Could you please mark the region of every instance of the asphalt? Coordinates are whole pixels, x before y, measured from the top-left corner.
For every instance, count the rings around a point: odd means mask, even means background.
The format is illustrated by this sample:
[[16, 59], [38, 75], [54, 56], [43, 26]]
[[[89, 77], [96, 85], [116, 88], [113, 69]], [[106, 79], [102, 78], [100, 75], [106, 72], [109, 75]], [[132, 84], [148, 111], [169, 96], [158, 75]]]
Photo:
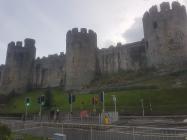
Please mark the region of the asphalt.
[[[63, 132], [61, 128], [43, 127], [37, 127], [39, 128], [26, 129], [19, 132], [33, 135], [34, 136], [41, 136], [47, 138], [54, 138], [54, 133], [62, 133], [66, 135], [67, 136], [67, 140], [147, 140], [158, 140], [162, 139], [171, 140], [184, 140], [185, 138], [185, 137], [179, 134], [180, 135], [165, 135], [166, 132], [163, 131], [161, 134], [161, 132], [158, 134], [154, 133], [150, 134], [152, 133], [141, 132], [133, 134], [133, 132], [131, 131], [124, 131], [116, 129], [108, 130], [92, 130], [76, 128], [63, 129]], [[162, 134], [163, 133], [163, 136]]]
[[[187, 136], [187, 123], [183, 121], [185, 120], [186, 116], [174, 116], [144, 117], [138, 117], [134, 116], [134, 117], [125, 116], [120, 118], [120, 121], [117, 122], [117, 126], [99, 127], [95, 127], [94, 128], [92, 124], [88, 124], [82, 127], [77, 123], [80, 123], [80, 120], [74, 120], [73, 125], [77, 127], [72, 127], [72, 125], [64, 126], [59, 123], [59, 125], [55, 125], [55, 122], [47, 123], [47, 125], [42, 125], [42, 123], [34, 121], [24, 121], [11, 119], [1, 118], [0, 119], [1, 122], [8, 125], [14, 132], [21, 134], [25, 133], [30, 134], [34, 136], [40, 136], [48, 138], [54, 138], [54, 133], [63, 133], [67, 135], [67, 140], [161, 140], [165, 139], [170, 140], [184, 140]], [[92, 125], [92, 130], [91, 128]]]

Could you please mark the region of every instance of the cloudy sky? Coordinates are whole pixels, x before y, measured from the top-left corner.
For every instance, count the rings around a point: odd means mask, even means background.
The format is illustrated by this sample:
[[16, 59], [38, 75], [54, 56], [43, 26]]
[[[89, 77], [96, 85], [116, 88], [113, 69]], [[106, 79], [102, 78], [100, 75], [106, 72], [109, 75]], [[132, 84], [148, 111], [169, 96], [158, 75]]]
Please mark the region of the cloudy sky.
[[[80, 28], [83, 27], [87, 28], [92, 29], [97, 32], [98, 38], [98, 48], [108, 47], [110, 45], [114, 45], [118, 42], [126, 43], [141, 40], [143, 37], [143, 30], [142, 23], [141, 19], [144, 12], [149, 9], [152, 5], [161, 3], [164, 0], [0, 0], [0, 64], [4, 63], [6, 54], [7, 44], [11, 41], [22, 41], [26, 38], [34, 38], [36, 41], [37, 52], [37, 56], [47, 56], [48, 54], [52, 54], [61, 52], [65, 52], [65, 40], [66, 32], [70, 29], [76, 27]], [[187, 4], [187, 0], [177, 0], [183, 4]], [[166, 0], [171, 2], [173, 0]]]

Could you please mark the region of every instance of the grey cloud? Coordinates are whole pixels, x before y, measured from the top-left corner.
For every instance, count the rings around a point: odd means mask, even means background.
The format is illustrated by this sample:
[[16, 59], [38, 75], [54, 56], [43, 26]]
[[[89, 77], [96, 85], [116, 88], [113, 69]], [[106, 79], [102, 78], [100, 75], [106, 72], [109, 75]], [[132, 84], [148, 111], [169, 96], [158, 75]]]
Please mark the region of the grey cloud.
[[187, 5], [187, 0], [184, 0], [184, 4]]
[[[136, 16], [140, 16], [140, 14], [150, 7], [156, 0], [151, 0], [147, 1], [143, 0], [0, 0], [0, 20], [1, 18], [0, 27], [0, 64], [4, 63], [5, 59], [6, 51], [7, 44], [11, 41], [24, 40], [24, 38], [28, 37], [36, 39], [37, 56], [45, 56], [49, 54], [58, 53], [65, 50], [65, 42], [66, 32], [70, 29], [74, 27], [83, 27], [92, 29], [97, 32], [98, 38], [98, 47], [105, 47], [113, 43], [109, 40], [114, 40], [113, 36], [117, 31], [117, 35], [123, 33], [115, 28], [118, 27], [125, 21], [130, 17], [132, 19]], [[141, 24], [141, 19], [136, 19], [135, 24], [128, 30], [122, 36], [129, 42], [140, 40], [143, 36]], [[157, 0], [159, 2], [163, 0]]]
[[142, 39], [143, 39], [143, 29], [142, 18], [136, 18], [134, 23], [127, 31], [122, 34], [122, 35], [128, 43], [131, 42], [138, 41]]
[[5, 61], [6, 54], [5, 56], [6, 48], [6, 44], [1, 41], [0, 42], [0, 63], [1, 61], [0, 66], [2, 62], [3, 64]]

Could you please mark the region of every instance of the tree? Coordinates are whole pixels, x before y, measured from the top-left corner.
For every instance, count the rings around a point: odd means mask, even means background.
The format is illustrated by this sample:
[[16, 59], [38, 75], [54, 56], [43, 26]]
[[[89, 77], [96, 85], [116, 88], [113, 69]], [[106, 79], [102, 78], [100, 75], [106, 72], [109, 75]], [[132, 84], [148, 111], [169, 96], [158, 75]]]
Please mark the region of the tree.
[[45, 93], [45, 105], [43, 105], [47, 108], [45, 109], [50, 109], [52, 106], [52, 97], [53, 99], [51, 89], [52, 88], [48, 87]]
[[0, 124], [0, 138], [4, 140], [9, 140], [11, 135], [11, 131], [6, 125]]

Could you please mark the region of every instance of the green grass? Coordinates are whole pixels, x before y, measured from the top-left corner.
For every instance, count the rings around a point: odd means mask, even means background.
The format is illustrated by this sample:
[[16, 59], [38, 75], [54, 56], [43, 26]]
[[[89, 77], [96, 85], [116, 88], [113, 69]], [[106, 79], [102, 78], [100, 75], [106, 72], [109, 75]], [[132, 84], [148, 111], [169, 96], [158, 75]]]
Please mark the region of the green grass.
[[[130, 88], [111, 90], [110, 91], [106, 90], [105, 102], [106, 110], [111, 112], [114, 108], [112, 99], [112, 95], [116, 95], [117, 99], [117, 107], [118, 111], [122, 114], [141, 114], [141, 105], [140, 100], [142, 99], [144, 100], [145, 112], [147, 115], [162, 114], [185, 114], [187, 111], [187, 71], [176, 72], [164, 75], [155, 75], [155, 73], [147, 72], [121, 72], [117, 74], [110, 75], [105, 75], [99, 78], [92, 83], [89, 87], [98, 87], [113, 85], [117, 84], [121, 84], [125, 86], [130, 86]], [[37, 89], [12, 98], [3, 108], [0, 108], [0, 113], [25, 113], [25, 108], [24, 103], [25, 97], [31, 97], [31, 105], [27, 108], [30, 113], [39, 113], [39, 105], [37, 102], [37, 98], [45, 93], [47, 91], [44, 89]], [[53, 88], [51, 91], [53, 96], [52, 101], [52, 109], [58, 108], [64, 112], [69, 112], [70, 108], [68, 101], [68, 94], [60, 88]], [[92, 110], [93, 106], [91, 102], [93, 96], [99, 95], [99, 92], [95, 93], [86, 94], [82, 94], [78, 93], [76, 96], [76, 101], [73, 105], [73, 110], [77, 112], [84, 109]], [[99, 113], [102, 109], [102, 105], [100, 102], [96, 107]], [[146, 87], [150, 85], [157, 88]], [[84, 102], [84, 104], [80, 103]]]
[[[45, 140], [43, 139], [45, 138], [32, 136], [28, 134], [13, 134], [12, 136], [12, 140], [16, 138], [17, 136], [15, 135], [19, 135], [19, 137], [23, 138], [25, 140]], [[44, 139], [47, 140], [49, 139]]]
[[[117, 99], [117, 108], [120, 113], [125, 114], [140, 114], [141, 112], [141, 104], [140, 100], [143, 99], [145, 108], [146, 114], [182, 114], [186, 112], [187, 112], [187, 88], [174, 88], [172, 89], [153, 89], [129, 90], [110, 92], [106, 92], [105, 97], [105, 102], [106, 110], [111, 111], [113, 111], [114, 108], [112, 99], [112, 95], [116, 95]], [[17, 97], [12, 98], [6, 106], [7, 107], [0, 111], [2, 111], [2, 113], [23, 113], [25, 110], [24, 101], [25, 97], [30, 97], [31, 99], [31, 104], [28, 109], [30, 113], [37, 113], [39, 110], [39, 106], [37, 102], [37, 97], [41, 95], [46, 91], [44, 90], [35, 90], [24, 94]], [[68, 102], [68, 97], [67, 93], [66, 93], [60, 89], [54, 89], [52, 90], [53, 98], [53, 108], [57, 108], [58, 107], [61, 111], [68, 112], [70, 107], [69, 103]], [[78, 94], [76, 97], [76, 101], [73, 105], [73, 110], [78, 112], [79, 111], [83, 109], [89, 109], [89, 110], [93, 109], [93, 104], [92, 106], [91, 100], [93, 96], [98, 95], [94, 93], [95, 94]], [[98, 111], [101, 111], [102, 104], [100, 103], [96, 106]], [[84, 101], [84, 104], [81, 104], [82, 101]], [[151, 113], [151, 109], [152, 107], [152, 111]]]
[[153, 71], [147, 70], [149, 71], [140, 71], [134, 72], [128, 71], [130, 72], [125, 72], [123, 71], [118, 73], [107, 75], [100, 76], [91, 83], [90, 87], [100, 87], [109, 85], [118, 85], [118, 84], [126, 86], [133, 86], [137, 85], [146, 86], [154, 86], [158, 88], [168, 88], [183, 87], [187, 87], [187, 70], [169, 73], [164, 75], [159, 74]]

